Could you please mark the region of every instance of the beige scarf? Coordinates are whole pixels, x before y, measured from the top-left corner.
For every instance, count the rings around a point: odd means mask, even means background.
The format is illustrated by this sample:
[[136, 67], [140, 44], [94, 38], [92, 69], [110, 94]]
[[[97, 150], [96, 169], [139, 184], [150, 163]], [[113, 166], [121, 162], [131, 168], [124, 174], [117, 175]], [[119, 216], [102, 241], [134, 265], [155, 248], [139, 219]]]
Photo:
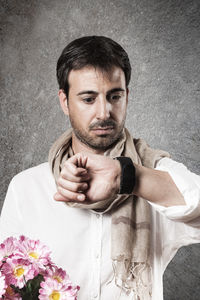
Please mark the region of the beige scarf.
[[[147, 201], [139, 197], [132, 195], [116, 195], [117, 198], [89, 204], [77, 203], [66, 203], [68, 205], [85, 209], [91, 209], [102, 212], [109, 212], [112, 216], [111, 239], [111, 258], [113, 262], [113, 268], [115, 281], [116, 285], [122, 288], [127, 294], [134, 290], [135, 299], [146, 300], [150, 300], [152, 292], [152, 279], [150, 263], [150, 226], [151, 222], [149, 205]], [[104, 153], [104, 155], [112, 157], [123, 156], [130, 157], [135, 164], [142, 165], [149, 168], [154, 168], [157, 161], [166, 156], [169, 157], [169, 153], [159, 150], [151, 149], [143, 139], [133, 139], [126, 128], [124, 129], [122, 137], [115, 146]], [[73, 155], [71, 144], [72, 130], [68, 130], [54, 143], [49, 152], [49, 161], [55, 180], [58, 179], [63, 164], [67, 159]]]

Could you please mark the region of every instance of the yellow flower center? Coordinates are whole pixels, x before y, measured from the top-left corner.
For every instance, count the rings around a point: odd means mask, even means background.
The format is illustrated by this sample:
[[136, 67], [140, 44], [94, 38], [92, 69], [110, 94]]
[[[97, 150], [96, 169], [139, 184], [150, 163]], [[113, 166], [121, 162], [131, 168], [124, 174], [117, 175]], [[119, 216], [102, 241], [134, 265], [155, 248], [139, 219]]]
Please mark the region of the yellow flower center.
[[49, 299], [52, 300], [59, 300], [60, 298], [60, 293], [59, 292], [54, 290], [50, 296]]
[[15, 276], [19, 277], [23, 275], [25, 270], [24, 270], [22, 266], [17, 266], [14, 271]]
[[63, 282], [62, 281], [62, 279], [58, 276], [53, 276], [53, 280], [54, 279], [59, 283]]
[[34, 259], [38, 259], [39, 256], [38, 255], [36, 252], [30, 252], [29, 255], [30, 256], [34, 258]]

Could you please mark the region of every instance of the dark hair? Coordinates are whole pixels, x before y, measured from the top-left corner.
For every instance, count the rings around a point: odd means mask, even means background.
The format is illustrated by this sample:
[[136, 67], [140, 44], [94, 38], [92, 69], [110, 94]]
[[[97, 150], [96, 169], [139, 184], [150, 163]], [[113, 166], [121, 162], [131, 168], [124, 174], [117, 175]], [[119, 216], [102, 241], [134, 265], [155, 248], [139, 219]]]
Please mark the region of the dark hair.
[[92, 66], [108, 72], [113, 66], [119, 67], [123, 70], [125, 75], [126, 85], [128, 87], [131, 75], [131, 68], [129, 59], [127, 54], [123, 48], [117, 43], [111, 39], [107, 37], [101, 36], [84, 36], [73, 41], [66, 46], [60, 56], [57, 63], [57, 78], [60, 90], [63, 89], [67, 97], [68, 97], [69, 86], [68, 79], [69, 72], [72, 70], [78, 70], [86, 66]]

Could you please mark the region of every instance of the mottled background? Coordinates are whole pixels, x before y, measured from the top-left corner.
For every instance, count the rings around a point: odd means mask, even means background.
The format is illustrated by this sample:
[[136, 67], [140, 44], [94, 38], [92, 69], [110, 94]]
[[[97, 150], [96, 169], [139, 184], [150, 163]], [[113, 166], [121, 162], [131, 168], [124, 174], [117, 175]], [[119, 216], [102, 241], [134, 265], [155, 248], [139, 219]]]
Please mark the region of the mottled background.
[[[129, 53], [133, 69], [133, 73], [130, 88], [130, 96], [127, 119], [127, 126], [135, 137], [143, 137], [153, 147], [161, 148], [170, 152], [173, 158], [186, 164], [191, 171], [200, 173], [200, 106], [199, 95], [200, 91], [199, 80], [200, 67], [199, 63], [200, 57], [200, 1], [172, 0], [117, 0], [109, 1], [87, 0], [83, 1], [69, 0], [32, 0], [1, 0], [1, 115], [0, 125], [1, 133], [1, 154], [0, 158], [1, 178], [1, 206], [3, 201], [9, 181], [17, 172], [47, 160], [48, 150], [55, 138], [61, 134], [69, 124], [59, 107], [57, 95], [58, 89], [55, 74], [55, 68], [57, 59], [65, 45], [74, 39], [84, 35], [105, 35], [119, 42]], [[180, 250], [168, 267], [164, 276], [164, 290], [165, 300], [200, 300], [200, 245], [198, 244]]]

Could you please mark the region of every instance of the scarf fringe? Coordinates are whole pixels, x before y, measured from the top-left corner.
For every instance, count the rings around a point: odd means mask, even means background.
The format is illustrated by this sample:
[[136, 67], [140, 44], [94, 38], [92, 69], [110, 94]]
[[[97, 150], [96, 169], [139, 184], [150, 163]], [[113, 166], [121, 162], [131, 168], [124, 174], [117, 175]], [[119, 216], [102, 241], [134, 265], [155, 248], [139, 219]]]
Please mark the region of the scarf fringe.
[[[128, 296], [132, 291], [133, 295], [133, 300], [148, 300], [152, 299], [152, 283], [151, 278], [152, 269], [150, 265], [148, 263], [144, 262], [138, 262], [140, 263], [134, 262], [130, 263], [128, 270], [126, 278], [123, 273], [119, 271], [118, 267], [123, 265], [123, 269], [127, 269], [127, 260], [121, 261], [121, 263], [117, 260], [114, 261], [113, 262], [113, 271], [114, 275], [111, 281], [108, 282], [108, 284], [112, 282], [113, 278], [115, 280], [115, 284]], [[146, 276], [146, 274], [149, 274], [149, 280], [147, 280], [143, 279], [143, 276]]]

